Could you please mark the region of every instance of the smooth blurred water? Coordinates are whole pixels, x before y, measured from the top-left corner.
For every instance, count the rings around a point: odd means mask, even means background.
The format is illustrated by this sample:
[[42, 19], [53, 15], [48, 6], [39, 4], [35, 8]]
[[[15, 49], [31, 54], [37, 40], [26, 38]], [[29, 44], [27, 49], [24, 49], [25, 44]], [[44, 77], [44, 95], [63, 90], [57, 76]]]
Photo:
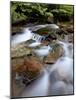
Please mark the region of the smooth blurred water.
[[[56, 95], [72, 94], [73, 94], [73, 44], [69, 43], [66, 41], [67, 42], [58, 41], [58, 45], [59, 43], [62, 47], [64, 51], [64, 52], [63, 56], [58, 59], [54, 65], [49, 65], [50, 67], [49, 66], [48, 68], [48, 64], [46, 68], [44, 68], [43, 73], [42, 75], [41, 75], [35, 80], [25, 87], [25, 90], [23, 92], [21, 96], [24, 97], [40, 96]], [[32, 33], [32, 31], [27, 28], [24, 32], [23, 34], [16, 35], [12, 37], [11, 45], [12, 43], [12, 45], [23, 42], [24, 41], [26, 41], [32, 38], [34, 33]], [[48, 54], [50, 49], [48, 49], [48, 46], [45, 48], [42, 47], [41, 50], [37, 51], [38, 50], [34, 51], [37, 52], [35, 53], [41, 56], [45, 56], [45, 54]], [[41, 44], [40, 41], [36, 41], [36, 42], [29, 45], [29, 46], [33, 48], [34, 47]], [[46, 27], [42, 25], [42, 26], [35, 27], [38, 29], [41, 27]], [[36, 37], [35, 39], [37, 39]]]
[[47, 96], [48, 91], [48, 87], [50, 83], [49, 76], [49, 74], [47, 70], [45, 68], [43, 72], [41, 76], [40, 74], [40, 77], [32, 82], [32, 83], [25, 87], [25, 89], [21, 96], [24, 97], [31, 97], [34, 96], [32, 97], [37, 96]]
[[41, 40], [45, 39], [45, 37], [38, 34], [33, 33], [31, 29], [29, 28], [25, 28], [23, 33], [14, 35], [15, 36], [11, 36], [11, 44], [12, 46], [18, 44], [22, 42], [26, 42], [26, 41], [31, 39], [36, 41], [40, 43], [41, 41]]
[[51, 51], [52, 49], [49, 45], [47, 46], [42, 46], [41, 48], [34, 50], [34, 53], [38, 56], [43, 57], [47, 56]]
[[58, 41], [59, 45], [60, 43], [64, 50], [64, 55], [63, 56], [67, 57], [71, 57], [72, 59], [73, 55], [73, 44], [71, 43], [66, 42]]
[[72, 53], [69, 52], [70, 49], [68, 49], [69, 44], [67, 42], [67, 44], [64, 42], [59, 41], [59, 44], [62, 44], [62, 46], [64, 50], [64, 55], [58, 59], [56, 63], [55, 64], [51, 66], [50, 64], [48, 68], [48, 64], [46, 68], [44, 68], [44, 72], [43, 75], [42, 75], [36, 80], [27, 86], [26, 87], [23, 93], [22, 92], [22, 97], [28, 97], [37, 96], [41, 96], [56, 95], [62, 95], [69, 94], [73, 94], [73, 62]]
[[11, 45], [15, 45], [22, 42], [26, 41], [32, 38], [33, 33], [28, 29], [30, 28], [26, 28], [22, 34], [17, 34], [13, 36], [12, 37], [11, 41]]
[[25, 28], [23, 32], [24, 33], [13, 35], [15, 36], [11, 36], [11, 45], [15, 45], [22, 42], [27, 41], [27, 40], [32, 39], [36, 41], [40, 42], [42, 42], [40, 41], [45, 39], [45, 37], [38, 34], [33, 33], [32, 31], [37, 31], [39, 29], [47, 27], [48, 28], [52, 30], [53, 28], [53, 30], [58, 29], [60, 28], [56, 25], [54, 24], [46, 24], [44, 25], [38, 25], [31, 27]]

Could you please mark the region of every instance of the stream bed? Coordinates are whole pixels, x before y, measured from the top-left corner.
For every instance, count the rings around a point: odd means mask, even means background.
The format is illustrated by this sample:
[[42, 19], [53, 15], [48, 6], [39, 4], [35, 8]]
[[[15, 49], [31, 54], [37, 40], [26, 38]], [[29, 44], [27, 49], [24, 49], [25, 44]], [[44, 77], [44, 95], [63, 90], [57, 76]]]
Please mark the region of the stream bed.
[[[68, 42], [69, 41], [62, 41], [58, 40], [57, 43], [62, 46], [63, 50], [64, 50], [64, 54], [60, 57], [59, 58], [55, 63], [51, 65], [52, 64], [45, 64], [46, 67], [44, 67], [43, 72], [38, 78], [29, 84], [30, 85], [25, 86], [25, 88], [21, 95], [19, 96], [23, 97], [27, 97], [42, 96], [60, 95], [71, 94], [73, 94], [73, 84], [74, 86], [73, 81], [73, 44]], [[43, 39], [43, 36], [37, 35], [34, 36], [36, 37], [32, 36], [36, 33], [34, 33], [28, 28], [24, 30], [24, 33], [20, 34], [19, 34], [12, 36], [11, 43], [12, 46], [18, 44], [22, 42], [26, 42], [28, 40], [32, 39], [36, 41], [35, 43], [28, 45], [32, 48], [41, 44], [41, 39]], [[44, 51], [40, 51], [38, 53], [40, 52], [41, 55], [41, 53], [45, 55], [42, 56], [44, 56], [48, 55], [48, 53], [50, 49], [46, 48], [48, 49], [43, 48], [42, 50]], [[41, 26], [41, 27], [45, 27], [46, 26]], [[42, 52], [44, 52], [45, 49], [45, 53]], [[40, 26], [38, 27], [40, 28]], [[39, 50], [41, 50], [40, 48]]]

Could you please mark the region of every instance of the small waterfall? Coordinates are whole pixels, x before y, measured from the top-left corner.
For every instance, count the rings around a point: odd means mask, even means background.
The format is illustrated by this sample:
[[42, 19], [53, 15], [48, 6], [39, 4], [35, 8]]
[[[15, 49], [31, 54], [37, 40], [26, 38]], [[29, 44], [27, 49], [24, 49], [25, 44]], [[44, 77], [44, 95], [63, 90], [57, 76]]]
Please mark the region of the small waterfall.
[[20, 44], [18, 43], [24, 42], [31, 39], [36, 41], [39, 42], [40, 42], [45, 39], [45, 37], [38, 34], [34, 33], [28, 28], [24, 29], [24, 32], [21, 34], [17, 34], [13, 36], [12, 35], [11, 41], [11, 45]]
[[64, 55], [62, 56], [69, 57], [73, 57], [73, 44], [66, 42], [58, 41], [59, 45], [60, 43], [64, 50]]
[[33, 31], [37, 31], [39, 29], [44, 28], [48, 27], [47, 28], [52, 30], [59, 29], [59, 27], [57, 25], [53, 24], [47, 24], [43, 25], [38, 25], [31, 27], [27, 27], [29, 28], [24, 29], [23, 33], [19, 34], [17, 34], [11, 37], [11, 45], [20, 44], [18, 43], [24, 42], [28, 40], [33, 39], [33, 40], [41, 42], [43, 40], [45, 40], [45, 37], [38, 34], [31, 32]]
[[32, 38], [34, 40], [40, 42], [45, 39], [45, 37], [38, 34], [33, 33]]

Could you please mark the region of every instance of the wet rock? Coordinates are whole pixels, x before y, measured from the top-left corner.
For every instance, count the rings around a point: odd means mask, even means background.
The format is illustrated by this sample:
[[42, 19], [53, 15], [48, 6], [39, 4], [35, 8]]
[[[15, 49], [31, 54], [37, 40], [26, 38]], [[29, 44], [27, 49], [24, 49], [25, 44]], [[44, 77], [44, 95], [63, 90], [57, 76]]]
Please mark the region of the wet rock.
[[73, 24], [61, 24], [59, 25], [61, 30], [64, 30], [62, 31], [69, 33], [67, 34], [71, 33], [74, 33], [74, 29]]
[[[20, 78], [18, 83], [19, 85], [21, 81], [23, 83], [26, 84], [28, 83], [37, 77], [41, 72], [43, 67], [43, 65], [39, 58], [36, 56], [32, 54], [32, 52], [33, 48], [30, 48], [26, 45], [28, 45], [28, 41], [27, 43], [24, 42], [16, 45], [13, 45], [11, 48], [11, 65], [12, 69], [11, 67], [12, 73], [12, 80], [16, 81], [15, 78], [16, 80], [19, 76]], [[14, 84], [18, 85], [16, 83], [12, 83]], [[16, 77], [17, 74], [17, 78]]]
[[23, 73], [30, 72], [34, 73], [32, 72], [38, 72], [36, 73], [40, 72], [43, 65], [42, 64], [38, 57], [34, 56], [32, 53], [32, 49], [27, 47], [25, 43], [21, 43], [21, 44], [16, 45], [12, 47], [11, 48], [11, 61], [12, 69], [16, 75], [16, 72], [21, 73], [22, 74]]
[[56, 32], [58, 35], [63, 35], [61, 34], [67, 35], [68, 33], [69, 32], [62, 30], [64, 29], [61, 29]]
[[13, 35], [17, 34], [21, 34], [23, 31], [23, 27], [12, 27], [11, 30], [11, 34]]
[[74, 33], [74, 30], [73, 26], [69, 26], [71, 27], [67, 27], [66, 30], [68, 33]]
[[[11, 59], [12, 70], [16, 72], [17, 70], [17, 73], [20, 68], [24, 70], [25, 68], [26, 70], [26, 66], [24, 66], [24, 58], [13, 58], [15, 59]], [[20, 71], [22, 71], [21, 69]]]
[[12, 88], [11, 86], [12, 90], [11, 95], [13, 98], [17, 97], [21, 96], [20, 95], [23, 91], [25, 87], [24, 85], [21, 86], [20, 84], [16, 84], [16, 81], [14, 80], [12, 80]]
[[32, 79], [35, 77], [41, 72], [43, 65], [39, 60], [38, 58], [34, 57], [30, 56], [32, 57], [28, 56], [30, 57], [26, 56], [28, 57], [24, 56], [26, 57], [15, 58], [11, 60], [12, 64], [13, 77], [17, 76], [16, 75], [16, 73], [17, 73], [22, 76], [25, 76], [25, 74], [27, 78]]
[[22, 44], [13, 45], [15, 46], [11, 47], [11, 57], [13, 58], [18, 57], [25, 56], [31, 53], [31, 49], [30, 49], [26, 47], [26, 43], [20, 43]]
[[57, 44], [56, 43], [53, 47], [52, 53], [51, 51], [50, 53], [45, 59], [45, 63], [49, 63], [52, 64], [56, 62], [58, 58], [62, 56], [64, 52], [63, 48]]
[[[12, 96], [15, 97], [15, 96], [18, 97], [16, 96], [20, 97], [19, 96], [22, 92], [25, 87], [25, 85], [31, 84], [29, 83], [34, 80], [39, 76], [42, 71], [43, 65], [37, 57], [34, 57], [30, 55], [29, 56], [19, 57], [21, 56], [14, 58], [12, 58], [11, 61], [11, 65], [12, 69], [11, 67], [12, 73]], [[20, 78], [17, 82], [16, 78], [16, 74], [18, 74], [18, 78], [19, 76]]]
[[55, 35], [54, 33], [52, 34], [50, 36], [50, 34], [46, 36], [46, 40], [48, 41], [52, 41], [57, 39], [56, 33]]
[[32, 57], [25, 58], [25, 66], [26, 66], [28, 71], [38, 71], [39, 72], [42, 68], [43, 65], [41, 63], [37, 57], [36, 57], [30, 56]]

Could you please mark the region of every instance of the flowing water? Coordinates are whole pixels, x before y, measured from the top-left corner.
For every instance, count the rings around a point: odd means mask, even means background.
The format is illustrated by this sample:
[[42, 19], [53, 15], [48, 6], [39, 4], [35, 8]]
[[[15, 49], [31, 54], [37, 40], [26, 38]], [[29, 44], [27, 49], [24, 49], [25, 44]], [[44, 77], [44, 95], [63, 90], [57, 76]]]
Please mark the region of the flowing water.
[[[73, 44], [71, 44], [67, 42], [66, 43], [61, 41], [58, 41], [59, 44], [61, 44], [64, 50], [64, 52], [63, 56], [58, 59], [56, 63], [52, 66], [52, 69], [50, 69], [50, 74], [51, 72], [50, 79], [52, 83], [51, 82], [52, 85], [50, 93], [52, 95], [60, 95], [69, 94], [73, 94]], [[70, 49], [69, 47], [70, 45]]]
[[11, 41], [11, 45], [14, 45], [28, 40], [32, 38], [32, 34], [34, 34], [28, 29], [30, 28], [26, 28], [22, 34], [17, 34], [13, 36], [12, 35]]
[[46, 24], [44, 25], [38, 25], [31, 27], [25, 28], [22, 34], [17, 34], [11, 37], [11, 45], [14, 45], [19, 43], [24, 42], [30, 39], [37, 40], [35, 41], [39, 41], [42, 42], [40, 41], [45, 39], [45, 37], [34, 33], [31, 31], [37, 31], [39, 29], [47, 27], [49, 29], [51, 29], [51, 31], [59, 28], [57, 25], [53, 24]]
[[18, 44], [22, 42], [26, 42], [26, 41], [31, 39], [36, 41], [39, 42], [35, 44], [37, 44], [41, 42], [41, 40], [44, 40], [46, 38], [43, 36], [41, 36], [32, 32], [32, 29], [28, 28], [24, 29], [24, 32], [21, 34], [17, 34], [11, 37], [11, 44], [12, 46]]
[[50, 65], [48, 66], [47, 64], [47, 66], [44, 70], [43, 74], [36, 80], [29, 85], [27, 86], [26, 87], [24, 91], [21, 96], [24, 97], [28, 97], [41, 96], [56, 95], [72, 94], [73, 94], [73, 58], [70, 57], [71, 55], [67, 46], [69, 45], [67, 44], [66, 46], [65, 43], [60, 41], [60, 45], [62, 42], [62, 46], [64, 50], [65, 51], [63, 56], [57, 60], [57, 62], [51, 67], [53, 68], [49, 68], [52, 66]]
[[[59, 43], [63, 48], [64, 49], [64, 53], [62, 57], [60, 57], [54, 65], [49, 65], [48, 64], [46, 68], [44, 68], [43, 72], [36, 80], [32, 81], [29, 85], [25, 87], [25, 89], [21, 95], [22, 97], [26, 97], [41, 96], [56, 95], [72, 94], [73, 94], [73, 44], [71, 44], [67, 42], [58, 41], [58, 45]], [[12, 39], [11, 43], [13, 44], [11, 45], [15, 44], [20, 43], [24, 41], [26, 41], [32, 38], [33, 36], [32, 30], [31, 32], [28, 28], [24, 31], [24, 33], [19, 35], [15, 35]], [[36, 45], [38, 45], [38, 43], [30, 45], [32, 47]], [[38, 38], [36, 38], [34, 39], [38, 39], [39, 43], [40, 46], [40, 42]], [[52, 68], [50, 67], [52, 66]]]
[[30, 85], [26, 86], [25, 90], [24, 91], [21, 96], [24, 97], [30, 97], [34, 96], [32, 97], [37, 96], [47, 96], [49, 83], [50, 83], [48, 70], [44, 69], [43, 74], [42, 72], [42, 76], [41, 74], [40, 77], [32, 82]]

